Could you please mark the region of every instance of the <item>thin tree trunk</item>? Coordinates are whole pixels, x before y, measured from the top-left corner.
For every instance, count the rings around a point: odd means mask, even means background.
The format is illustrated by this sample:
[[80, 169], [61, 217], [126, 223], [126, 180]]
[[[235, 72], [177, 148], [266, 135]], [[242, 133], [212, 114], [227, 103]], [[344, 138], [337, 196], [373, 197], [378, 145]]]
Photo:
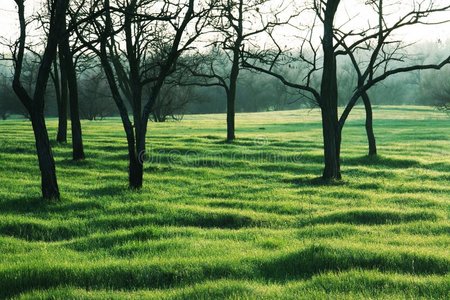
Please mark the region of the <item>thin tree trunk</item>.
[[61, 41], [60, 46], [60, 50], [63, 52], [65, 69], [67, 76], [67, 81], [69, 93], [69, 102], [70, 108], [71, 126], [72, 138], [73, 156], [73, 160], [83, 160], [85, 157], [82, 136], [82, 131], [79, 113], [78, 88], [76, 75], [72, 54], [70, 48], [68, 36]]
[[227, 141], [230, 142], [234, 141], [236, 137], [235, 134], [235, 105], [237, 89], [237, 83], [240, 71], [240, 65], [239, 67], [240, 59], [240, 47], [241, 41], [239, 38], [235, 46], [233, 57], [233, 63], [230, 75], [230, 86], [229, 90], [227, 94]]
[[44, 117], [42, 113], [33, 113], [31, 116], [31, 120], [34, 133], [35, 137], [36, 147], [39, 164], [41, 175], [41, 181], [42, 195], [44, 199], [53, 200], [58, 200], [60, 195], [57, 181], [54, 158], [53, 157], [48, 135]]
[[130, 156], [129, 174], [129, 184], [131, 189], [138, 190], [142, 188], [143, 184], [144, 161], [145, 159], [145, 148], [146, 136], [145, 138], [146, 130], [142, 126], [147, 126], [147, 122], [143, 122], [141, 113], [142, 95], [142, 88], [139, 83], [139, 79], [138, 75], [137, 68], [133, 68], [134, 72], [132, 76], [135, 80], [131, 87], [132, 94], [134, 107], [133, 106], [134, 123], [134, 127], [135, 131], [134, 134], [136, 138], [135, 145], [136, 150], [133, 156], [134, 157]]
[[58, 114], [58, 126], [57, 137], [56, 139], [58, 143], [67, 143], [67, 97], [62, 97], [61, 89], [64, 88], [64, 84], [60, 81], [60, 77], [57, 59], [54, 59], [54, 82]]
[[362, 97], [365, 108], [366, 114], [366, 121], [365, 125], [368, 141], [369, 148], [369, 152], [368, 154], [369, 156], [373, 156], [377, 155], [377, 149], [376, 140], [373, 129], [373, 114], [371, 102], [369, 97], [367, 93], [365, 92], [364, 92], [361, 97]]
[[[143, 167], [141, 172], [138, 164], [139, 160], [138, 156], [139, 154], [136, 150], [136, 138], [133, 130], [133, 126], [130, 120], [128, 115], [127, 110], [122, 100], [120, 93], [118, 89], [113, 70], [107, 58], [106, 52], [106, 48], [104, 46], [101, 50], [100, 60], [102, 64], [109, 85], [111, 90], [112, 96], [118, 108], [127, 140], [129, 160], [129, 189], [139, 189], [142, 187]], [[145, 127], [147, 124], [145, 121]]]
[[235, 136], [235, 92], [231, 91], [227, 98], [227, 141], [230, 142], [234, 141], [236, 137]]

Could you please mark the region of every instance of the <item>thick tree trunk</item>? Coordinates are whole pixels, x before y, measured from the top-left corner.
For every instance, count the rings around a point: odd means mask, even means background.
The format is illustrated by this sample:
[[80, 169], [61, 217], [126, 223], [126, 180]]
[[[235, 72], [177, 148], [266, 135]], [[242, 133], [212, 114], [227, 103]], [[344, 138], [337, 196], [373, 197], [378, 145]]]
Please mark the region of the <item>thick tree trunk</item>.
[[323, 179], [328, 180], [341, 179], [340, 162], [340, 147], [341, 137], [338, 125], [337, 114], [336, 116], [333, 112], [326, 108], [322, 108], [322, 122], [324, 145], [324, 163], [325, 165], [323, 173]]
[[44, 199], [51, 200], [56, 200], [60, 197], [56, 174], [54, 158], [53, 157], [43, 114], [37, 113], [33, 113], [31, 117], [32, 124], [35, 137], [37, 154], [38, 158], [41, 175], [41, 181], [42, 195]]
[[[59, 71], [58, 67], [57, 58], [54, 61], [54, 81], [56, 97], [58, 114], [58, 126], [57, 137], [56, 139], [58, 143], [67, 143], [67, 83], [66, 76], [62, 74], [61, 75], [58, 73], [64, 69], [62, 67]], [[62, 91], [65, 90], [64, 96]]]
[[138, 190], [142, 188], [143, 184], [143, 163], [144, 155], [141, 153], [129, 153], [129, 185], [130, 189]]
[[338, 100], [337, 77], [337, 70], [336, 59], [334, 51], [333, 36], [333, 22], [336, 11], [339, 4], [339, 0], [328, 1], [325, 12], [324, 29], [324, 36], [322, 40], [322, 45], [324, 52], [324, 56], [321, 92], [321, 99], [320, 103], [322, 114], [322, 121], [324, 145], [324, 164], [323, 179], [328, 180], [341, 179], [340, 162], [340, 144], [341, 138], [338, 117]]
[[369, 152], [368, 154], [369, 156], [373, 156], [377, 155], [377, 149], [376, 140], [373, 129], [373, 114], [371, 102], [369, 97], [365, 91], [362, 95], [363, 102], [365, 107], [366, 115], [366, 122], [365, 124], [368, 141], [369, 148]]
[[82, 131], [79, 113], [78, 88], [75, 68], [73, 63], [73, 59], [69, 43], [68, 36], [61, 41], [60, 48], [64, 54], [64, 59], [65, 69], [67, 73], [67, 81], [69, 93], [69, 103], [70, 107], [71, 127], [72, 137], [73, 157], [73, 161], [82, 160], [85, 158], [83, 142], [82, 137]]

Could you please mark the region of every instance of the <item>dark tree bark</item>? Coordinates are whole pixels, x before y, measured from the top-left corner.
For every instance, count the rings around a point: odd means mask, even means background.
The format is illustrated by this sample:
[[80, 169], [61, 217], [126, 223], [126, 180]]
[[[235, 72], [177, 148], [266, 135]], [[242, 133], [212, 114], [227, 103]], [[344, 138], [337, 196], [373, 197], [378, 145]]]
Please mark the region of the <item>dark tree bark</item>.
[[[136, 141], [133, 129], [133, 125], [130, 120], [127, 110], [117, 85], [113, 70], [108, 59], [106, 48], [104, 44], [101, 47], [101, 52], [99, 54], [100, 61], [105, 72], [106, 78], [110, 87], [111, 93], [119, 111], [119, 112], [127, 139], [127, 144], [129, 160], [129, 168], [128, 172], [129, 176], [129, 187], [132, 189], [138, 189], [142, 187], [143, 175], [143, 162], [140, 162], [136, 148]], [[141, 172], [137, 171], [141, 168]], [[141, 164], [141, 166], [137, 165]]]
[[321, 85], [321, 90], [320, 105], [322, 113], [322, 122], [324, 145], [324, 159], [325, 167], [323, 173], [323, 179], [328, 180], [341, 179], [340, 162], [340, 144], [341, 136], [339, 128], [338, 113], [338, 106], [337, 70], [333, 39], [333, 24], [336, 11], [339, 4], [339, 0], [330, 0], [326, 3], [324, 22], [324, 36], [322, 41], [322, 45], [324, 54], [323, 71]]
[[[56, 58], [54, 61], [54, 82], [58, 113], [58, 124], [57, 137], [56, 139], [58, 143], [67, 143], [67, 82], [65, 74], [60, 74], [60, 69], [62, 73], [63, 67], [58, 68], [58, 63]], [[59, 60], [60, 64], [61, 66], [61, 60]], [[65, 92], [61, 91], [65, 90]]]
[[[383, 0], [369, 1], [367, 4], [371, 5], [378, 16], [378, 25], [363, 31], [356, 35], [343, 32], [339, 29], [335, 29], [335, 38], [339, 44], [343, 47], [343, 50], [336, 51], [336, 55], [348, 55], [351, 60], [356, 72], [358, 76], [358, 85], [352, 97], [342, 113], [339, 122], [341, 131], [350, 113], [361, 96], [366, 112], [366, 130], [369, 147], [369, 156], [377, 154], [377, 148], [375, 136], [373, 130], [373, 114], [370, 99], [367, 94], [367, 91], [378, 83], [395, 74], [405, 73], [417, 70], [438, 70], [450, 63], [450, 56], [438, 63], [434, 64], [420, 64], [403, 67], [398, 67], [392, 68], [391, 62], [404, 62], [404, 54], [398, 53], [399, 49], [403, 49], [408, 46], [401, 41], [389, 39], [395, 30], [417, 24], [435, 24], [426, 19], [432, 14], [437, 14], [450, 10], [450, 4], [436, 5], [434, 2], [427, 6], [415, 5], [412, 10], [399, 17], [398, 21], [392, 24], [385, 19]], [[364, 69], [360, 65], [355, 56], [355, 52], [361, 50], [369, 51], [370, 57]], [[351, 44], [346, 43], [346, 38], [351, 36]], [[387, 51], [386, 45], [390, 45], [391, 51]], [[378, 74], [377, 70], [384, 70]], [[354, 40], [357, 35], [358, 39]]]
[[[285, 24], [289, 22], [290, 17], [282, 21], [285, 17], [280, 16], [281, 11], [262, 12], [267, 5], [268, 0], [235, 0], [231, 1], [216, 1], [218, 14], [212, 23], [216, 31], [221, 33], [222, 37], [222, 41], [216, 41], [212, 52], [208, 55], [198, 53], [199, 60], [192, 65], [183, 65], [193, 77], [201, 80], [199, 81], [187, 80], [183, 85], [210, 87], [216, 86], [224, 88], [226, 94], [227, 104], [227, 141], [232, 142], [236, 139], [235, 128], [236, 105], [238, 81], [241, 71], [244, 67], [245, 62], [242, 58], [244, 52], [244, 45], [248, 40], [251, 45], [250, 38], [255, 36], [265, 31], [268, 31], [278, 25]], [[220, 56], [222, 55], [218, 49], [223, 50], [232, 69], [224, 73], [223, 70], [227, 68], [228, 64], [224, 65], [221, 61]], [[215, 65], [215, 58], [218, 58], [219, 65]], [[206, 67], [207, 71], [202, 67]]]
[[[179, 5], [171, 3], [154, 15], [143, 15], [139, 13], [142, 7], [147, 9], [151, 2], [133, 0], [124, 2], [115, 2], [121, 7], [111, 7], [109, 0], [98, 0], [91, 3], [85, 13], [88, 19], [97, 14], [104, 18], [92, 20], [82, 28], [75, 28], [77, 36], [84, 46], [94, 53], [99, 59], [106, 76], [111, 93], [120, 114], [127, 140], [129, 163], [129, 188], [134, 189], [141, 189], [143, 184], [147, 127], [150, 116], [155, 108], [155, 104], [167, 77], [175, 71], [178, 59], [183, 52], [189, 49], [201, 33], [203, 26], [203, 19], [210, 11], [206, 9], [195, 10], [199, 2], [191, 0]], [[174, 35], [167, 44], [164, 38], [160, 41], [158, 27], [163, 23], [168, 24], [167, 28], [172, 29]], [[120, 31], [125, 33], [123, 48], [119, 51], [116, 36]], [[185, 32], [188, 26], [195, 19], [195, 34], [185, 37]], [[162, 57], [156, 57], [154, 62], [149, 59], [156, 47], [161, 47]], [[147, 101], [143, 102], [143, 86], [151, 85], [150, 94]], [[129, 102], [133, 117], [132, 122], [125, 101]], [[113, 10], [122, 14], [116, 18], [112, 18], [111, 14]], [[104, 10], [101, 14], [96, 10]], [[162, 40], [165, 45], [159, 45]]]
[[42, 195], [44, 199], [54, 200], [60, 197], [56, 174], [55, 165], [50, 144], [44, 117], [43, 113], [36, 113], [32, 112], [31, 115], [31, 120], [35, 138], [36, 149], [38, 158], [39, 166], [41, 174], [41, 183]]
[[235, 73], [234, 78], [230, 78], [230, 90], [227, 94], [227, 140], [228, 142], [232, 142], [236, 139], [235, 132], [235, 109], [237, 82], [237, 73], [236, 75]]
[[[230, 79], [229, 90], [227, 93], [227, 141], [231, 142], [235, 140], [235, 107], [237, 88], [238, 79], [240, 71], [241, 65], [240, 67], [241, 62], [240, 58], [242, 43], [244, 38], [243, 35], [243, 0], [239, 0], [237, 4], [237, 24], [234, 26], [232, 26], [235, 32], [236, 38], [231, 48], [233, 53], [232, 64], [230, 75]], [[233, 7], [229, 7], [229, 12], [226, 16], [229, 20], [230, 23], [234, 22], [234, 17], [231, 12]]]
[[[396, 21], [386, 20], [383, 10], [383, 0], [366, 1], [366, 4], [371, 6], [377, 14], [379, 23], [356, 33], [353, 29], [346, 33], [341, 29], [345, 26], [333, 26], [335, 15], [341, 0], [315, 0], [312, 5], [317, 17], [323, 25], [324, 34], [321, 40], [321, 45], [323, 49], [323, 56], [318, 57], [314, 44], [313, 31], [315, 24], [313, 23], [307, 37], [301, 39], [300, 54], [297, 58], [292, 59], [292, 55], [283, 55], [283, 45], [277, 42], [273, 32], [266, 32], [271, 38], [278, 51], [246, 51], [243, 63], [248, 68], [268, 74], [277, 78], [287, 86], [312, 95], [310, 99], [315, 101], [321, 107], [324, 145], [324, 156], [325, 166], [323, 174], [323, 179], [341, 179], [340, 162], [340, 152], [342, 137], [342, 130], [350, 113], [359, 99], [363, 99], [366, 111], [366, 128], [369, 144], [369, 155], [375, 155], [377, 151], [376, 141], [373, 129], [373, 118], [372, 107], [367, 92], [370, 88], [391, 76], [416, 70], [439, 70], [450, 63], [450, 56], [435, 64], [421, 64], [402, 67], [396, 67], [392, 62], [398, 63], [404, 61], [405, 55], [399, 51], [406, 47], [401, 40], [391, 39], [393, 32], [405, 27], [417, 24], [436, 24], [431, 21], [430, 15], [450, 11], [450, 4], [437, 4], [421, 5], [422, 1], [415, 1], [412, 10], [404, 14]], [[358, 82], [347, 105], [338, 119], [337, 92], [336, 57], [340, 55], [349, 56], [358, 75]], [[290, 63], [291, 61], [303, 63], [308, 72], [301, 83], [293, 83], [272, 68], [277, 64], [286, 66], [285, 60]], [[313, 74], [322, 69], [322, 77], [320, 94], [311, 84]], [[354, 54], [366, 50], [370, 59], [357, 60]], [[246, 59], [254, 60], [252, 64], [248, 63]], [[317, 66], [323, 59], [322, 68]], [[259, 63], [267, 67], [257, 67]]]
[[371, 102], [367, 92], [363, 92], [361, 96], [365, 107], [366, 117], [366, 121], [365, 125], [368, 142], [369, 150], [368, 154], [369, 156], [373, 156], [377, 155], [377, 147], [376, 140], [373, 128], [373, 112]]
[[73, 157], [73, 161], [82, 160], [85, 158], [83, 142], [82, 135], [82, 131], [79, 112], [78, 86], [75, 68], [73, 61], [72, 53], [70, 48], [69, 39], [68, 35], [65, 35], [60, 42], [60, 50], [63, 54], [63, 63], [65, 71], [67, 75], [67, 85], [69, 93], [69, 103], [70, 107], [71, 127], [72, 139]]
[[13, 55], [15, 63], [14, 68], [13, 90], [28, 111], [30, 115], [36, 143], [36, 148], [41, 176], [41, 181], [42, 195], [44, 199], [59, 199], [60, 195], [56, 176], [55, 165], [45, 123], [44, 112], [44, 100], [45, 92], [50, 75], [52, 64], [56, 56], [58, 40], [62, 34], [64, 28], [60, 25], [64, 23], [65, 15], [68, 5], [68, 0], [55, 1], [50, 20], [50, 27], [44, 53], [42, 57], [33, 96], [32, 98], [23, 86], [21, 80], [21, 76], [25, 49], [26, 47], [26, 26], [24, 0], [15, 0], [18, 10], [18, 14], [20, 25], [20, 35], [17, 46], [17, 50]]

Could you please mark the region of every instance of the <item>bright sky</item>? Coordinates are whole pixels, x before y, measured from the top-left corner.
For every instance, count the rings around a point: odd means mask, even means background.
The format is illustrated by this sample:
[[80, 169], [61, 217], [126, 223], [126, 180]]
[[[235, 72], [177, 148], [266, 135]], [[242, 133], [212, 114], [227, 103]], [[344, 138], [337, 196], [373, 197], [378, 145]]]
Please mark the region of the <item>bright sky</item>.
[[[416, 26], [401, 33], [406, 40], [413, 42], [427, 40], [425, 41], [450, 40], [450, 23], [442, 25]], [[352, 19], [351, 23], [348, 23], [347, 26], [367, 25], [367, 13], [370, 11], [365, 8], [364, 4], [367, 0], [341, 0], [341, 5], [338, 11], [338, 18], [337, 23], [347, 22], [347, 20]], [[18, 25], [16, 19], [16, 8], [13, 0], [1, 0], [0, 13], [0, 36], [15, 40], [18, 34]], [[42, 2], [42, 0], [26, 0], [26, 9], [29, 14], [38, 8]], [[438, 5], [448, 4], [448, 0], [433, 0]], [[407, 5], [414, 0], [401, 0], [401, 3]], [[397, 12], [392, 12], [391, 18], [399, 18], [394, 14]], [[439, 18], [443, 18], [442, 14]], [[388, 1], [387, 3], [393, 3]]]

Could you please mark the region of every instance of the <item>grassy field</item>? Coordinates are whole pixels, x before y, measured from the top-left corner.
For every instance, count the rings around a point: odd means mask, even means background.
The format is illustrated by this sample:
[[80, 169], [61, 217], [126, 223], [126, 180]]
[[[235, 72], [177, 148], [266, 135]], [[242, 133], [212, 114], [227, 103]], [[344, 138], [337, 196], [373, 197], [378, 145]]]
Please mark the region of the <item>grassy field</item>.
[[[127, 191], [127, 158], [124, 134], [119, 120], [83, 123], [87, 161], [72, 163], [70, 145], [53, 145], [62, 200], [59, 204], [43, 204], [40, 198], [40, 184], [31, 126], [27, 121], [0, 121], [0, 298], [43, 299], [247, 299], [449, 299], [450, 292], [450, 119], [430, 108], [412, 107], [380, 107], [375, 109], [375, 129], [378, 138], [380, 157], [366, 158], [363, 111], [358, 107], [345, 129], [342, 156], [344, 181], [327, 187], [316, 180], [322, 170], [321, 129], [318, 112], [308, 110], [237, 115], [238, 141], [232, 145], [224, 143], [225, 132], [224, 115], [188, 116], [182, 123], [150, 124], [148, 143], [151, 153], [146, 164], [145, 187], [141, 192]], [[50, 137], [56, 136], [56, 120], [49, 120]]]

